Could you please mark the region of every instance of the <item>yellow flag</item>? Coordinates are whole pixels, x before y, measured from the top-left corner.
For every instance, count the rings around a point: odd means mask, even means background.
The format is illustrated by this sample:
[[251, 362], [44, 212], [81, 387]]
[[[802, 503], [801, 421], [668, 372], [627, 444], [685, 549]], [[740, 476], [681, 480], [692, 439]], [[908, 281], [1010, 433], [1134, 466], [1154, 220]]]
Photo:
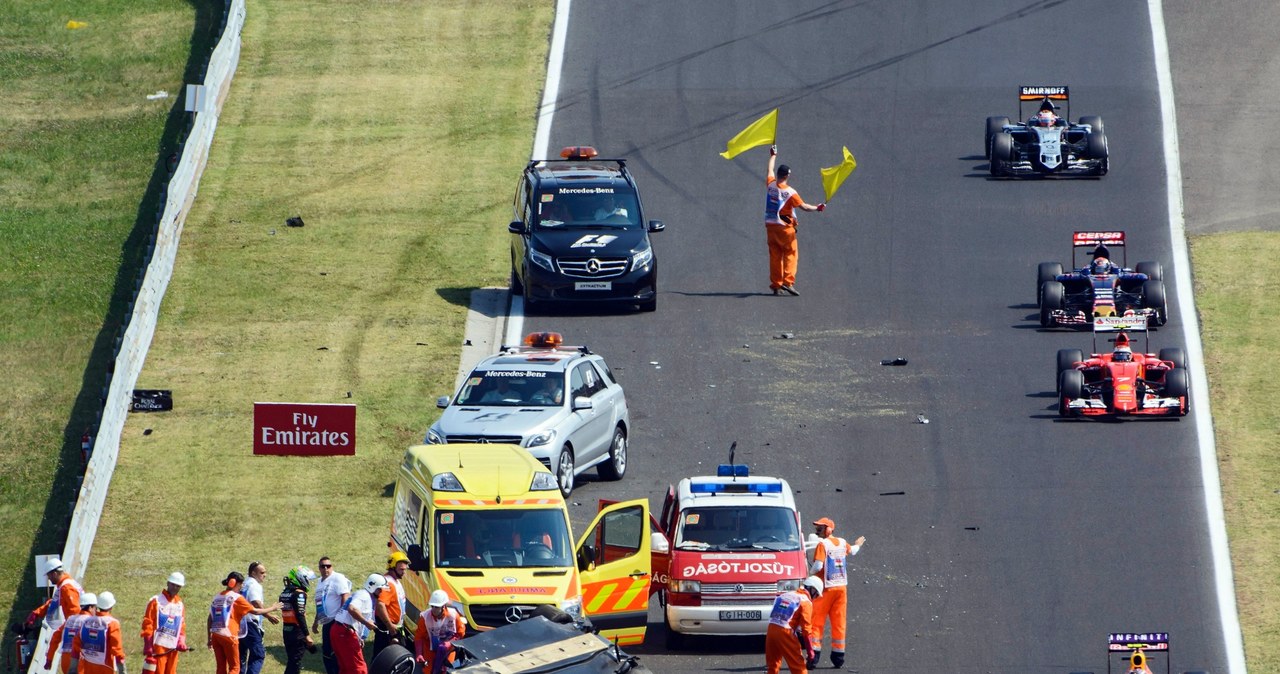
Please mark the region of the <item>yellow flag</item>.
[[778, 109], [776, 108], [763, 117], [750, 124], [747, 128], [728, 141], [726, 152], [719, 153], [726, 159], [731, 159], [737, 155], [751, 148], [763, 145], [772, 145], [775, 141]]
[[857, 165], [856, 161], [846, 145], [843, 149], [843, 160], [840, 164], [820, 170], [825, 193], [826, 201], [830, 201], [846, 178], [856, 169]]

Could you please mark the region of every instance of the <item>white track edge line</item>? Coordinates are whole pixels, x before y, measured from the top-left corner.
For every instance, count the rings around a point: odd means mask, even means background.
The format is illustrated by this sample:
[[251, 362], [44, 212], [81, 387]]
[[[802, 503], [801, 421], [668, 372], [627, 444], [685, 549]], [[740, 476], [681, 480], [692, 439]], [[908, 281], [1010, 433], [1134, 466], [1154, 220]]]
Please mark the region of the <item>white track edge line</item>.
[[1193, 373], [1191, 395], [1195, 407], [1194, 418], [1197, 432], [1204, 494], [1220, 618], [1230, 674], [1247, 674], [1225, 519], [1202, 343], [1194, 297], [1189, 250], [1185, 228], [1181, 167], [1171, 71], [1162, 0], [1148, 0], [1162, 119], [1169, 219], [1179, 314], [1182, 321], [1189, 366]]
[[[564, 56], [571, 0], [558, 0], [548, 56], [547, 73], [531, 155], [533, 159], [546, 158], [549, 144], [552, 121], [557, 103]], [[504, 345], [519, 344], [523, 332], [524, 312], [523, 299], [512, 295], [504, 339]]]

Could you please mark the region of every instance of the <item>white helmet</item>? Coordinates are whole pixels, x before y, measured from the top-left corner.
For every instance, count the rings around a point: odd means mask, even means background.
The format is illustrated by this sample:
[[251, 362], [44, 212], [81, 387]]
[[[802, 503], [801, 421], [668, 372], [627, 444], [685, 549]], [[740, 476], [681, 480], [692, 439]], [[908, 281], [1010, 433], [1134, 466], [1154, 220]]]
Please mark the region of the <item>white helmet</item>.
[[450, 601], [447, 592], [442, 589], [437, 589], [432, 592], [429, 598], [429, 607], [440, 607], [444, 606]]
[[109, 610], [114, 607], [116, 601], [114, 595], [109, 591], [103, 591], [97, 595], [97, 607], [101, 610]]
[[175, 571], [168, 576], [167, 582], [181, 587], [185, 585], [185, 577], [180, 571]]
[[374, 573], [369, 575], [364, 584], [364, 589], [371, 594], [378, 590], [386, 587], [388, 583], [385, 577], [381, 574]]
[[85, 592], [80, 595], [79, 605], [82, 607], [96, 606], [98, 602], [97, 596], [93, 593], [89, 592]]
[[46, 575], [54, 571], [62, 569], [64, 565], [61, 559], [55, 556], [56, 557], [51, 557], [46, 560], [44, 566], [43, 571]]
[[814, 591], [814, 596], [817, 597], [822, 595], [824, 585], [822, 580], [816, 576], [808, 576], [802, 583], [802, 587]]

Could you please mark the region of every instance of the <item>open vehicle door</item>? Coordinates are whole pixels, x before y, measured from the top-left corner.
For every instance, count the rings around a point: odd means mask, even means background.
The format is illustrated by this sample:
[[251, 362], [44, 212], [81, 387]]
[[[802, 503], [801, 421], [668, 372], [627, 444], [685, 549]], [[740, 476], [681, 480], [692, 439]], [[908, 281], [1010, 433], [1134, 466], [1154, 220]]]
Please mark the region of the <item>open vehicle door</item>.
[[647, 499], [637, 499], [603, 507], [577, 544], [577, 561], [582, 589], [583, 611], [603, 636], [625, 646], [643, 644], [648, 615], [649, 588], [652, 574], [651, 558], [650, 513]]

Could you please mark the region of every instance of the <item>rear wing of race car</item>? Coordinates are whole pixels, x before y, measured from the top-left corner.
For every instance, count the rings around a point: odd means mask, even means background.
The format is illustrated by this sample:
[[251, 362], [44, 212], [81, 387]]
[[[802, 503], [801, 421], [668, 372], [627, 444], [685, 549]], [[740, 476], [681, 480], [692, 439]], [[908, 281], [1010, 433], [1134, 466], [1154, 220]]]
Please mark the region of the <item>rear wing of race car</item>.
[[[1119, 247], [1123, 256], [1120, 261], [1121, 266], [1127, 268], [1127, 253], [1126, 236], [1124, 231], [1074, 231], [1073, 235], [1072, 248], [1072, 269], [1079, 269], [1089, 262], [1101, 246], [1104, 257], [1113, 258], [1109, 249]], [[1089, 249], [1085, 259], [1082, 263], [1078, 258], [1078, 254], [1081, 249]]]
[[[1122, 333], [1127, 340], [1127, 334], [1133, 332], [1142, 332], [1144, 342], [1140, 351], [1144, 353], [1149, 353], [1148, 320], [1146, 316], [1100, 316], [1093, 319], [1093, 353], [1101, 353], [1098, 348], [1098, 335], [1108, 333]], [[1113, 342], [1121, 338], [1117, 335], [1117, 339], [1109, 340]], [[1134, 347], [1134, 351], [1140, 350]]]
[[1113, 662], [1121, 662], [1120, 672], [1131, 671], [1131, 667], [1141, 665], [1154, 672], [1148, 661], [1151, 654], [1163, 653], [1165, 662], [1164, 673], [1169, 674], [1171, 670], [1171, 660], [1168, 633], [1158, 632], [1149, 632], [1141, 633], [1128, 632], [1124, 633], [1111, 633], [1108, 637], [1108, 673], [1112, 672]]
[[1023, 115], [1023, 107], [1025, 103], [1030, 102], [1038, 103], [1047, 98], [1051, 101], [1063, 101], [1066, 105], [1066, 119], [1070, 120], [1069, 95], [1069, 88], [1064, 85], [1024, 85], [1019, 88], [1019, 120], [1025, 120], [1027, 116]]

